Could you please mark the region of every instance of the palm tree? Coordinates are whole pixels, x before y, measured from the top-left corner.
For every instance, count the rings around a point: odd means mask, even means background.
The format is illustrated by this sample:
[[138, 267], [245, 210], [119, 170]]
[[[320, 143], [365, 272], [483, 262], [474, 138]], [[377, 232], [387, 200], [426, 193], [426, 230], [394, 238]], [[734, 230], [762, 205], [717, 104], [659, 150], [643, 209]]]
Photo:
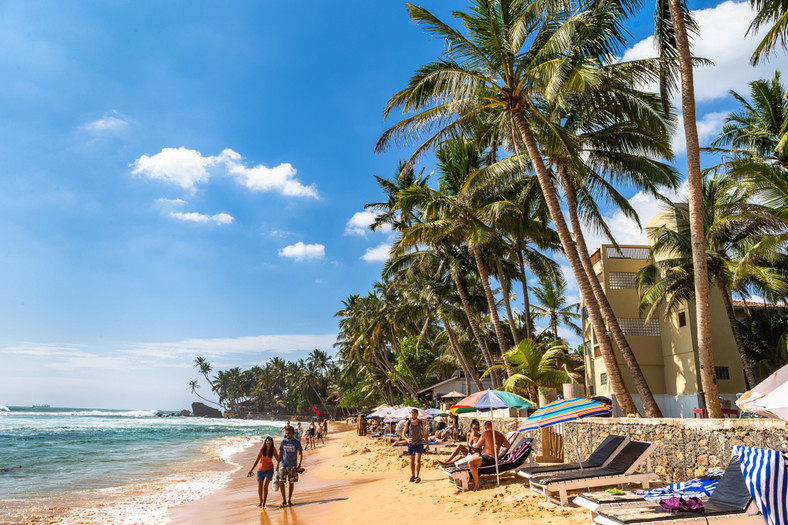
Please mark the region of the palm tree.
[[215, 405], [220, 406], [219, 404], [200, 395], [197, 391], [200, 387], [197, 380], [191, 380], [187, 383], [192, 393], [196, 395], [201, 399], [205, 401]]
[[[555, 187], [542, 157], [532, 123], [546, 118], [540, 113], [539, 101], [543, 99], [561, 105], [572, 95], [594, 86], [599, 80], [599, 68], [607, 61], [612, 61], [616, 49], [623, 40], [619, 26], [621, 11], [614, 5], [593, 6], [570, 13], [552, 14], [547, 3], [532, 9], [517, 0], [476, 0], [468, 12], [455, 12], [464, 27], [464, 32], [449, 26], [426, 10], [409, 4], [410, 17], [434, 35], [445, 40], [450, 48], [441, 60], [422, 66], [411, 79], [407, 87], [393, 96], [386, 108], [386, 117], [396, 107], [413, 114], [384, 133], [376, 148], [380, 151], [393, 142], [406, 143], [427, 129], [440, 128], [414, 152], [413, 159], [446, 137], [462, 131], [463, 127], [481, 113], [497, 110], [501, 117], [498, 125], [508, 127], [513, 123], [525, 147], [543, 194], [545, 202], [583, 297], [590, 298], [593, 293], [563, 215]], [[611, 347], [600, 338], [600, 347], [613, 391], [625, 413], [638, 414], [623, 380]], [[601, 337], [606, 331], [601, 312], [590, 304], [589, 315], [595, 333]], [[646, 79], [654, 70], [647, 63], [632, 63], [629, 67], [634, 78]]]
[[505, 390], [511, 392], [522, 390], [531, 401], [538, 402], [538, 391], [543, 388], [556, 388], [568, 381], [570, 376], [564, 371], [559, 369], [559, 365], [569, 360], [567, 348], [562, 345], [549, 347], [545, 347], [529, 339], [524, 339], [518, 345], [507, 352], [507, 364], [501, 365], [496, 365], [485, 373], [489, 373], [495, 368], [507, 368], [510, 375], [504, 386]]
[[541, 305], [532, 304], [532, 318], [537, 319], [547, 318], [548, 322], [548, 328], [552, 331], [555, 342], [561, 340], [558, 334], [558, 326], [563, 325], [568, 327], [577, 335], [581, 335], [582, 330], [575, 322], [580, 319], [579, 308], [579, 303], [567, 304], [566, 295], [567, 284], [564, 278], [559, 274], [553, 279], [541, 277], [538, 287], [531, 287], [531, 292]]
[[777, 71], [772, 79], [761, 79], [750, 83], [750, 100], [734, 91], [730, 92], [731, 96], [741, 104], [742, 109], [731, 113], [726, 117], [720, 135], [711, 145], [710, 151], [725, 153], [731, 157], [720, 165], [730, 174], [751, 185], [763, 204], [781, 213], [788, 222], [788, 151], [785, 146], [788, 141], [788, 92], [782, 82], [780, 72]]
[[756, 48], [751, 58], [751, 63], [754, 67], [763, 58], [767, 58], [772, 51], [779, 45], [785, 49], [787, 44], [786, 39], [788, 35], [788, 10], [786, 5], [783, 1], [775, 0], [750, 0], [752, 7], [758, 11], [747, 32], [756, 33], [762, 27], [771, 24], [771, 26], [762, 39]]
[[[756, 287], [769, 292], [784, 294], [788, 281], [768, 263], [774, 253], [775, 241], [782, 238], [773, 234], [786, 231], [785, 225], [762, 206], [750, 203], [746, 190], [730, 177], [711, 176], [704, 181], [704, 225], [708, 278], [720, 291], [742, 364], [746, 380], [751, 389], [756, 383], [734, 313], [731, 295], [734, 291], [746, 296], [749, 288]], [[658, 306], [664, 306], [667, 312], [674, 312], [688, 301], [695, 299], [693, 281], [693, 263], [688, 212], [686, 203], [672, 205], [666, 209], [668, 225], [649, 232], [655, 240], [651, 250], [654, 255], [666, 255], [665, 259], [657, 261], [642, 269], [638, 278], [641, 292], [641, 312], [648, 309], [650, 318]]]

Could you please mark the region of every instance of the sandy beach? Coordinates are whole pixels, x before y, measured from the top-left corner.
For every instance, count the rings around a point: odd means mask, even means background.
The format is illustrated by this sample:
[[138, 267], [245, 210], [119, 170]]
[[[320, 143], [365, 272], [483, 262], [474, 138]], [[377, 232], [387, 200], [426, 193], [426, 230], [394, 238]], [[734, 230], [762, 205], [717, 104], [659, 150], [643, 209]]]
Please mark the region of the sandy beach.
[[427, 454], [423, 461], [420, 484], [408, 483], [410, 474], [408, 458], [398, 458], [390, 447], [366, 437], [358, 437], [353, 430], [342, 424], [334, 424], [325, 445], [305, 452], [303, 465], [306, 470], [295, 487], [292, 508], [280, 509], [281, 495], [269, 493], [268, 508], [263, 511], [257, 507], [256, 480], [245, 476], [255, 457], [258, 448], [250, 448], [232, 459], [243, 466], [233, 474], [231, 481], [223, 488], [205, 498], [173, 508], [169, 516], [173, 525], [205, 523], [280, 525], [295, 525], [306, 523], [350, 524], [366, 518], [377, 524], [399, 524], [419, 516], [433, 525], [476, 525], [483, 519], [485, 523], [505, 524], [510, 523], [571, 524], [588, 523], [587, 511], [575, 508], [563, 508], [546, 502], [528, 489], [518, 478], [510, 474], [503, 476], [501, 486], [486, 484], [480, 493], [463, 493], [447, 482], [444, 474], [436, 468], [438, 459], [449, 454], [445, 449], [441, 455]]

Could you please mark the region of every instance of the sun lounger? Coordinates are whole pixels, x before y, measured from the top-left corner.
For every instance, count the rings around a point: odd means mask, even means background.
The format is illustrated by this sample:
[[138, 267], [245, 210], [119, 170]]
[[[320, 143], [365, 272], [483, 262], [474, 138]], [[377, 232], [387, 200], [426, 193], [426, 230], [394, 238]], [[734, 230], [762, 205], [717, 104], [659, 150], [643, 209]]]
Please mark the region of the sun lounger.
[[[518, 433], [517, 437], [512, 441], [507, 453], [499, 457], [497, 473], [502, 473], [518, 469], [527, 459], [531, 452], [531, 444], [534, 439]], [[470, 486], [471, 475], [466, 461], [462, 468], [448, 469], [444, 469], [449, 478], [449, 481], [462, 490], [468, 490]], [[496, 465], [492, 465], [478, 468], [479, 476], [483, 476], [496, 475]]]
[[536, 475], [550, 473], [576, 470], [590, 468], [604, 467], [629, 441], [626, 437], [614, 435], [609, 435], [605, 439], [587, 459], [581, 463], [569, 463], [550, 465], [536, 465], [523, 468], [517, 472], [518, 476], [528, 479]]
[[676, 523], [711, 523], [718, 522], [726, 524], [747, 525], [763, 525], [765, 521], [749, 492], [740, 466], [739, 457], [734, 457], [709, 499], [705, 501], [702, 514], [683, 511], [675, 512], [667, 512], [655, 503], [607, 509], [600, 509], [593, 522], [603, 525], [618, 525], [655, 524], [662, 525]]
[[[603, 467], [535, 475], [530, 480], [530, 488], [550, 500], [557, 501], [564, 505], [568, 504], [567, 491], [631, 483], [640, 483], [643, 488], [648, 488], [650, 482], [659, 480], [658, 476], [651, 471], [649, 456], [656, 445], [650, 442], [630, 441]], [[645, 463], [647, 472], [641, 473], [635, 472]], [[558, 492], [558, 500], [552, 495]]]

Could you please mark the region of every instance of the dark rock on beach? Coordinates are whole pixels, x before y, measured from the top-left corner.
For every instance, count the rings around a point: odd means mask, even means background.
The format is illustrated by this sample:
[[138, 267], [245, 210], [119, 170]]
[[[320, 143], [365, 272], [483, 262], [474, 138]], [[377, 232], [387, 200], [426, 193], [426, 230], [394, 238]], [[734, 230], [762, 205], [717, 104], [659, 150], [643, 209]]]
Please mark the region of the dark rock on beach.
[[195, 417], [218, 418], [222, 418], [222, 413], [217, 409], [208, 406], [202, 403], [198, 402], [194, 402], [192, 405], [192, 412]]

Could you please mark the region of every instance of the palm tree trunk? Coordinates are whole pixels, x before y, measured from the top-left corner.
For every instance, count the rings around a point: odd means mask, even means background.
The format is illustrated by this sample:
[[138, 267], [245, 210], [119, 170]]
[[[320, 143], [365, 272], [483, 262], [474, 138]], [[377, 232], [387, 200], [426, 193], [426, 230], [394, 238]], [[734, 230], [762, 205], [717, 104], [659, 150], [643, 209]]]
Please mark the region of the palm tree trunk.
[[494, 296], [489, 284], [489, 276], [482, 260], [481, 247], [477, 245], [470, 248], [474, 255], [477, 267], [481, 280], [490, 311], [501, 355], [506, 354], [506, 341], [498, 314]]
[[518, 345], [520, 341], [519, 335], [517, 333], [515, 320], [512, 314], [511, 303], [507, 283], [504, 277], [502, 265], [499, 257], [495, 257], [499, 282], [501, 283], [503, 297], [509, 323], [510, 330], [513, 337], [514, 345]]
[[387, 370], [397, 376], [401, 382], [403, 387], [407, 390], [407, 392], [415, 398], [418, 398], [418, 394], [416, 390], [396, 369], [388, 360], [381, 356], [380, 360], [385, 366]]
[[404, 366], [408, 372], [412, 380], [414, 385], [417, 390], [421, 390], [421, 387], [412, 370], [401, 351], [400, 347], [393, 329], [391, 331], [392, 341], [392, 345], [398, 355], [402, 361]]
[[537, 144], [532, 132], [522, 113], [514, 111], [512, 115], [523, 139], [532, 162], [550, 214], [560, 240], [577, 282], [581, 296], [589, 312], [589, 317], [595, 334], [598, 341], [612, 391], [625, 414], [639, 415], [625, 384], [609, 339], [601, 313], [595, 301], [591, 302], [594, 298], [593, 291], [582, 267], [574, 242], [565, 222], [554, 186], [546, 169]]
[[712, 343], [710, 299], [710, 292], [706, 256], [705, 230], [703, 223], [702, 178], [699, 155], [699, 140], [697, 131], [691, 51], [680, 0], [669, 0], [669, 8], [675, 36], [681, 79], [683, 121], [685, 132], [689, 197], [689, 217], [694, 273], [698, 351], [701, 381], [706, 406], [710, 418], [723, 418], [715, 372]]
[[[479, 346], [488, 369], [494, 364], [491, 354], [486, 342], [482, 337], [478, 325], [473, 316], [469, 301], [466, 293], [464, 285], [461, 280], [458, 272], [455, 268], [451, 268], [451, 274], [461, 300], [463, 308], [475, 338]], [[491, 374], [494, 389], [499, 387], [497, 375]]]
[[532, 322], [531, 318], [529, 296], [527, 286], [527, 278], [525, 272], [524, 258], [522, 254], [523, 253], [516, 249], [519, 267], [521, 272], [522, 281], [524, 310], [523, 317], [526, 328], [526, 339], [533, 339]]
[[748, 359], [746, 353], [741, 335], [735, 315], [731, 298], [730, 291], [725, 288], [722, 283], [718, 283], [718, 287], [723, 296], [723, 300], [728, 317], [733, 333], [742, 364], [747, 385], [747, 389], [751, 389], [757, 384]]
[[445, 327], [450, 340], [450, 344], [467, 378], [470, 378], [476, 384], [480, 391], [484, 389], [483, 385], [476, 372], [469, 364], [466, 357], [463, 352], [450, 321], [447, 316], [443, 315], [441, 319]]
[[567, 205], [571, 225], [576, 239], [578, 252], [585, 272], [592, 287], [595, 298], [599, 306], [616, 343], [629, 369], [637, 391], [642, 401], [646, 417], [653, 418], [659, 418], [663, 417], [634, 354], [619, 324], [605, 293], [600, 284], [593, 267], [587, 247], [577, 211], [577, 202], [574, 187], [565, 169], [559, 168], [560, 173], [566, 193]]

